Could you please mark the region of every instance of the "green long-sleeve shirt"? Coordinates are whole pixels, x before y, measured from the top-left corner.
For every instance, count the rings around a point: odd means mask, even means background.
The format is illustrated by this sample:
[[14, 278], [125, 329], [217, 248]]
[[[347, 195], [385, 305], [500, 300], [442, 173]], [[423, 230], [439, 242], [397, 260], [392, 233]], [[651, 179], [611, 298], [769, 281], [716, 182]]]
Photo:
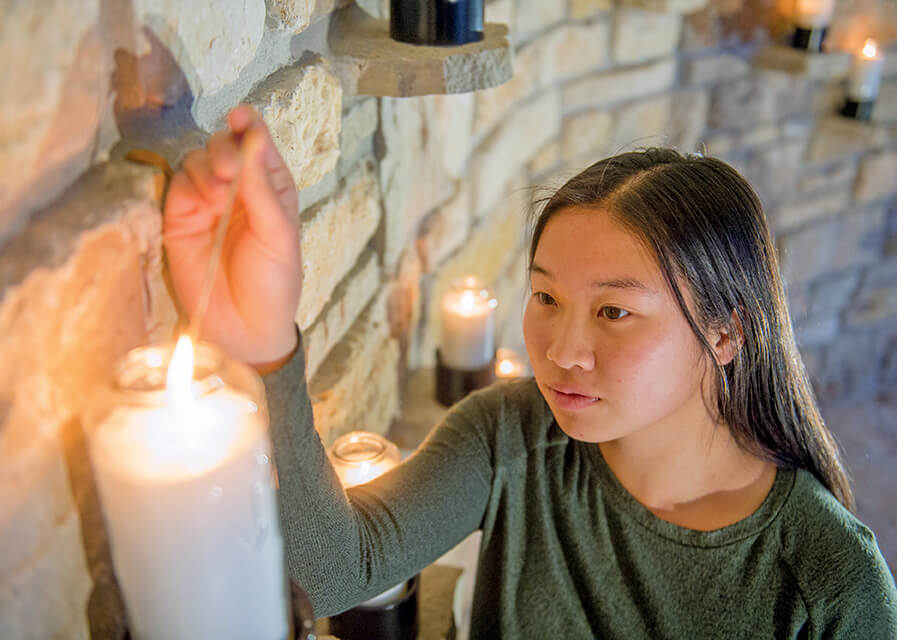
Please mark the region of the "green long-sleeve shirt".
[[292, 577], [308, 591], [318, 615], [330, 615], [350, 607], [414, 575], [476, 529], [483, 531], [474, 598], [471, 638], [826, 638], [897, 639], [897, 589], [870, 530], [851, 515], [808, 472], [779, 469], [771, 492], [756, 512], [738, 523], [710, 532], [691, 530], [660, 520], [635, 500], [616, 479], [595, 445], [569, 439], [559, 428], [533, 380], [501, 384], [472, 395], [450, 411], [415, 454], [396, 469], [370, 483], [343, 491], [315, 431], [304, 376], [301, 348], [285, 368], [265, 378], [280, 487], [280, 503], [288, 567]]

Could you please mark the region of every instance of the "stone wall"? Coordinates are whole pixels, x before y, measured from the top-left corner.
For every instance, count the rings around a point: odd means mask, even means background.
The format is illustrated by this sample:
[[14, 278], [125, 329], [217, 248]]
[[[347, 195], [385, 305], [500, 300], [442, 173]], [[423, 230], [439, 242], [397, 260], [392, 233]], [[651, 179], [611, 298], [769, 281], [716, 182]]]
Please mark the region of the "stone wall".
[[[724, 0], [497, 0], [488, 4], [488, 20], [509, 25], [514, 76], [501, 86], [472, 93], [403, 98], [352, 95], [376, 87], [377, 74], [360, 77], [346, 0], [49, 0], [39, 5], [15, 0], [0, 7], [0, 61], [5, 65], [0, 103], [0, 551], [0, 636], [5, 639], [119, 637], [122, 625], [78, 418], [91, 387], [108, 373], [110, 362], [135, 345], [171, 337], [178, 316], [165, 283], [160, 236], [164, 174], [123, 158], [130, 149], [151, 149], [175, 166], [187, 149], [203, 142], [231, 106], [246, 100], [261, 110], [300, 187], [306, 286], [296, 318], [305, 336], [317, 427], [326, 441], [353, 427], [385, 432], [400, 410], [407, 372], [432, 365], [438, 337], [437, 299], [453, 277], [475, 271], [499, 292], [501, 344], [522, 349], [520, 323], [525, 285], [525, 217], [534, 185], [552, 185], [605, 154], [636, 146], [667, 145], [719, 155], [744, 171], [764, 199], [779, 244], [799, 340], [819, 394], [828, 401], [873, 397], [897, 385], [897, 54], [892, 50], [874, 125], [851, 123], [832, 116], [846, 66], [838, 61], [804, 64], [766, 46], [782, 32], [781, 17], [769, 1]], [[423, 66], [407, 85], [392, 83], [385, 96], [407, 87], [478, 87], [471, 73], [497, 78], [504, 60], [501, 47], [479, 57]], [[358, 2], [374, 15], [383, 15], [385, 1]], [[845, 22], [856, 3], [844, 2]]]

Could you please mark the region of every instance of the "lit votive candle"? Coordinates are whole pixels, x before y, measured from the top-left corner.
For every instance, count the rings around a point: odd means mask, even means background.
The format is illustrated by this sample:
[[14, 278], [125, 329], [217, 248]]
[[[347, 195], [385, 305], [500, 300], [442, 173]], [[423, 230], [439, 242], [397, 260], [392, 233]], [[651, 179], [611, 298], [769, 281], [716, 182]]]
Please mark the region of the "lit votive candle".
[[290, 632], [289, 609], [263, 389], [259, 378], [245, 366], [228, 360], [211, 345], [199, 345], [196, 356], [197, 372], [195, 381], [193, 345], [183, 337], [175, 350], [152, 347], [133, 350], [120, 365], [111, 387], [99, 393], [87, 415], [90, 454], [109, 537], [113, 566], [124, 596], [130, 634], [135, 640], [193, 640], [197, 638], [285, 640]]
[[497, 301], [487, 287], [477, 277], [469, 276], [454, 282], [442, 299], [440, 356], [445, 366], [453, 369], [470, 371], [480, 369], [489, 364], [494, 357], [495, 341], [495, 312]]
[[853, 55], [852, 62], [848, 77], [847, 95], [849, 99], [859, 103], [874, 102], [878, 95], [880, 89], [884, 58], [875, 41], [871, 39], [867, 39], [863, 47]]
[[[376, 434], [363, 431], [356, 431], [343, 435], [335, 441], [328, 452], [333, 466], [344, 487], [350, 487], [366, 483], [398, 465], [400, 461], [400, 454], [395, 444]], [[404, 596], [408, 582], [403, 582], [364, 602], [359, 606], [376, 607], [396, 602]]]
[[835, 0], [795, 0], [794, 15], [794, 22], [797, 27], [807, 29], [819, 29], [827, 27], [831, 21], [835, 6]]
[[507, 380], [523, 377], [527, 375], [527, 365], [523, 358], [515, 350], [504, 348], [499, 348], [496, 353], [496, 361], [495, 372], [496, 378]]

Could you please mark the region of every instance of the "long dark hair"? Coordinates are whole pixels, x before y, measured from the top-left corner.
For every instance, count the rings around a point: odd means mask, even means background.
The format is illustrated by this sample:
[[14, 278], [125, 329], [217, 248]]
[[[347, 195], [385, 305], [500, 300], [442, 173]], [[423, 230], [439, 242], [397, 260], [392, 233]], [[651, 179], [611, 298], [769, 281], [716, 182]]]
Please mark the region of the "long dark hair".
[[[716, 365], [715, 409], [741, 448], [785, 468], [799, 468], [811, 472], [847, 509], [854, 510], [853, 496], [833, 436], [824, 424], [795, 342], [774, 246], [758, 196], [736, 170], [720, 160], [696, 155], [685, 156], [666, 148], [624, 153], [598, 162], [568, 181], [545, 201], [534, 222], [529, 258], [530, 267], [541, 235], [550, 218], [568, 206], [600, 206], [650, 248], [696, 337], [714, 363], [714, 353], [704, 334], [707, 327], [728, 328], [731, 335], [737, 335], [737, 322], [743, 331], [743, 343], [734, 359], [724, 366]], [[694, 314], [686, 304], [679, 282], [685, 283], [694, 301]]]

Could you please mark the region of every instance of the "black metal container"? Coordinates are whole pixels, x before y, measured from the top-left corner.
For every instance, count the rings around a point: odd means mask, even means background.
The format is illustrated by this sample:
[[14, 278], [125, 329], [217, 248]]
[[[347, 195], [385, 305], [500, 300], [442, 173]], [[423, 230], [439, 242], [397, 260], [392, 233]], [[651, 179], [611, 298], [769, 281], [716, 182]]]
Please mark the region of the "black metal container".
[[817, 53], [822, 52], [824, 42], [828, 32], [828, 27], [810, 28], [797, 26], [794, 30], [790, 38], [790, 43], [793, 48], [813, 53]]
[[391, 0], [390, 13], [390, 35], [394, 40], [419, 45], [459, 45], [483, 40], [484, 10], [484, 0]]
[[420, 574], [410, 580], [405, 594], [397, 601], [385, 605], [369, 606], [361, 605], [329, 618], [329, 632], [345, 640], [416, 640], [419, 629], [418, 596]]

